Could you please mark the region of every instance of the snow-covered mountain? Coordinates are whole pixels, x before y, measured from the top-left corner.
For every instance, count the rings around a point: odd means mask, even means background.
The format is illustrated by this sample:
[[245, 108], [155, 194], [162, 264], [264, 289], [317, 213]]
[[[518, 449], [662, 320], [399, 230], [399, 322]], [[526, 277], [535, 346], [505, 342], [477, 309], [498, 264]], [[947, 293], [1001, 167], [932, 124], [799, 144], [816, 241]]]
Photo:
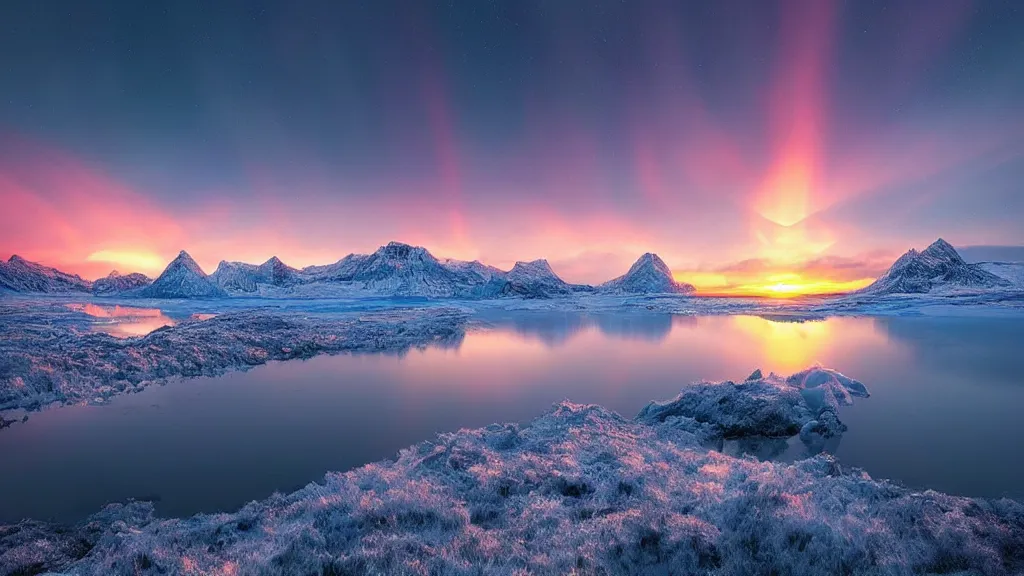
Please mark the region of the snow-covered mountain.
[[447, 268], [459, 274], [474, 274], [480, 277], [484, 282], [489, 281], [495, 278], [503, 278], [506, 273], [498, 268], [484, 264], [476, 260], [472, 261], [466, 261], [448, 258], [440, 260], [441, 264]]
[[97, 280], [93, 283], [92, 288], [93, 293], [99, 295], [104, 295], [115, 294], [137, 289], [148, 285], [152, 283], [152, 279], [140, 273], [132, 273], [125, 275], [120, 274], [116, 269], [106, 277]]
[[504, 276], [507, 283], [501, 294], [539, 298], [568, 295], [574, 292], [573, 286], [565, 282], [553, 272], [547, 260], [540, 259], [528, 262], [518, 261], [508, 273]]
[[29, 261], [17, 255], [12, 255], [7, 262], [0, 261], [0, 290], [6, 290], [16, 292], [34, 292], [51, 293], [74, 292], [89, 292], [93, 286], [91, 282], [83, 279], [79, 276], [65, 273], [53, 268]]
[[353, 258], [346, 268], [347, 277], [338, 277], [337, 280], [348, 281], [368, 292], [384, 295], [432, 296], [437, 297], [468, 296], [484, 296], [481, 292], [490, 282], [473, 267], [444, 265], [424, 248], [391, 241], [369, 256]]
[[214, 284], [188, 253], [183, 250], [165, 269], [158, 278], [149, 285], [133, 294], [137, 296], [148, 298], [194, 298], [223, 297], [228, 295], [222, 288]]
[[221, 261], [214, 273], [209, 276], [210, 281], [229, 292], [244, 293], [254, 293], [258, 291], [260, 285], [277, 286], [289, 286], [300, 282], [299, 271], [288, 266], [275, 256], [259, 265], [236, 262]]
[[671, 271], [661, 258], [652, 253], [645, 253], [634, 263], [626, 274], [603, 284], [598, 287], [600, 291], [605, 292], [640, 294], [668, 293], [681, 294], [692, 294], [695, 290], [693, 285], [676, 281], [673, 277]]
[[306, 278], [312, 281], [346, 281], [350, 280], [357, 270], [358, 266], [370, 256], [359, 254], [350, 254], [332, 264], [309, 266], [300, 270], [301, 274]]
[[967, 264], [949, 243], [940, 238], [922, 252], [912, 249], [896, 260], [886, 273], [873, 283], [859, 292], [863, 294], [917, 294], [937, 292], [973, 291], [1012, 287], [1010, 282], [988, 271], [977, 265]]

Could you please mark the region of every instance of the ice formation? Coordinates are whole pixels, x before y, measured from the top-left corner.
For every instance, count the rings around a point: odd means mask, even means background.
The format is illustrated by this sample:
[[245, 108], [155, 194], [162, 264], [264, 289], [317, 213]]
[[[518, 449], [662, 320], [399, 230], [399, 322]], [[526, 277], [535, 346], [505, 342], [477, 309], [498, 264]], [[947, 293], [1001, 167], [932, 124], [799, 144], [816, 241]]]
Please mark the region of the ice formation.
[[637, 416], [638, 421], [654, 424], [681, 418], [712, 426], [713, 431], [727, 438], [754, 436], [782, 437], [796, 435], [809, 425], [809, 431], [821, 429], [821, 433], [826, 437], [839, 434], [844, 430], [835, 413], [838, 406], [852, 404], [851, 396], [868, 397], [868, 392], [864, 385], [833, 370], [815, 367], [785, 378], [774, 374], [764, 377], [759, 369], [742, 382], [701, 382], [684, 388], [676, 398], [666, 402], [651, 402]]

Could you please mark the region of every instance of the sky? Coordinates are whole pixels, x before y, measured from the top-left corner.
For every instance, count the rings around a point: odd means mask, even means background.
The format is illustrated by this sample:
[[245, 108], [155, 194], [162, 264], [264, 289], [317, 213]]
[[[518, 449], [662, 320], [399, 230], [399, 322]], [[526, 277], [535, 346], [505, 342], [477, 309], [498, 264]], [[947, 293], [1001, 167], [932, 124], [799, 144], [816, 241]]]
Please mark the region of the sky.
[[94, 279], [114, 269], [155, 274], [183, 248], [209, 272], [222, 260], [261, 262], [275, 254], [295, 267], [332, 262], [351, 252], [366, 253], [392, 240], [427, 246], [436, 256], [478, 260], [507, 269], [517, 260], [544, 258], [568, 281], [597, 283], [622, 274], [642, 252], [657, 252], [678, 276], [708, 290], [777, 282], [864, 283], [910, 247], [923, 248], [940, 236], [957, 246], [1020, 246], [1024, 239], [1024, 6], [1017, 0], [922, 0], [907, 2], [815, 0], [759, 1], [350, 1], [263, 2], [16, 0], [0, 3], [0, 258], [14, 253]]

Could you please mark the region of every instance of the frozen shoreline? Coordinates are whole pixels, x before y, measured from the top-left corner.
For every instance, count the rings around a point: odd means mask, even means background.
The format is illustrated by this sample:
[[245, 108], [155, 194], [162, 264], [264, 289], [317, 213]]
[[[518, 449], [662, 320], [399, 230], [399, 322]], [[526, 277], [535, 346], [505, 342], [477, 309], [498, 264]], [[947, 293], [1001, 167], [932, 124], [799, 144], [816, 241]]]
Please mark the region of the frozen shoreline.
[[448, 307], [414, 308], [329, 314], [259, 309], [227, 311], [207, 320], [187, 319], [172, 327], [160, 328], [143, 337], [121, 338], [89, 331], [83, 315], [59, 303], [2, 303], [0, 309], [0, 411], [35, 410], [48, 406], [103, 402], [115, 395], [138, 391], [149, 385], [181, 377], [216, 376], [232, 370], [245, 370], [271, 361], [309, 358], [319, 354], [372, 352], [400, 354], [417, 347], [457, 345], [463, 337], [467, 316], [463, 310]]
[[[1018, 293], [947, 297], [940, 296], [811, 298], [784, 300], [674, 296], [605, 296], [585, 295], [548, 299], [465, 300], [410, 298], [383, 298], [320, 300], [245, 298], [202, 300], [151, 300], [77, 297], [70, 295], [0, 297], [0, 428], [21, 418], [25, 412], [60, 405], [104, 402], [111, 397], [181, 377], [212, 376], [273, 361], [349, 352], [401, 353], [413, 347], [457, 345], [469, 325], [485, 323], [487, 314], [528, 312], [637, 313], [687, 315], [755, 315], [789, 321], [819, 320], [832, 316], [860, 316], [919, 315], [1024, 317], [1024, 296]], [[134, 308], [152, 307], [183, 319], [175, 326], [162, 328], [142, 337], [122, 339], [90, 331], [88, 316], [67, 306], [79, 302]], [[195, 315], [217, 315], [199, 322]]]
[[787, 464], [728, 456], [703, 447], [713, 437], [788, 434], [867, 391], [861, 384], [830, 371], [815, 369], [786, 378], [755, 374], [743, 382], [707, 383], [686, 387], [677, 399], [649, 405], [632, 421], [598, 406], [561, 403], [528, 425], [504, 424], [446, 434], [401, 451], [396, 460], [373, 463], [346, 473], [334, 473], [293, 493], [252, 502], [236, 512], [179, 519], [156, 519], [149, 503], [113, 504], [77, 526], [63, 527], [31, 520], [0, 528], [0, 573], [56, 571], [65, 574], [556, 574], [573, 573], [618, 574], [704, 573], [883, 574], [964, 572], [986, 574], [1018, 574], [1024, 567], [1024, 505], [1010, 500], [982, 500], [909, 490], [842, 467], [829, 455]]

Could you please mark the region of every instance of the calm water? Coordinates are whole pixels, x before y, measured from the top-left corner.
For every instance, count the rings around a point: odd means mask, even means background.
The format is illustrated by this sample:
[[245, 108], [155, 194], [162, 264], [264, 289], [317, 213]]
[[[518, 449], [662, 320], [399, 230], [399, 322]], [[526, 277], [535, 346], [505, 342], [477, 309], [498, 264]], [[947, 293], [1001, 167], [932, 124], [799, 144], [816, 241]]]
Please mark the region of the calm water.
[[[631, 417], [649, 400], [671, 398], [684, 385], [698, 379], [741, 379], [755, 368], [790, 373], [818, 361], [865, 381], [873, 395], [840, 413], [850, 429], [832, 449], [844, 464], [862, 467], [875, 476], [897, 479], [907, 485], [969, 495], [1024, 497], [1024, 353], [1024, 322], [1018, 319], [842, 318], [803, 323], [771, 321], [755, 317], [686, 318], [663, 315], [518, 314], [491, 318], [495, 328], [468, 334], [458, 348], [417, 351], [404, 356], [338, 356], [275, 364], [218, 378], [182, 381], [116, 399], [108, 406], [63, 408], [32, 415], [29, 421], [0, 432], [0, 522], [29, 517], [74, 521], [97, 510], [104, 502], [132, 497], [158, 499], [158, 512], [167, 516], [231, 509], [279, 490], [291, 490], [321, 477], [326, 470], [342, 470], [394, 455], [397, 450], [441, 432], [505, 421], [529, 421], [560, 399], [604, 405]], [[784, 457], [801, 456], [802, 446], [792, 441]], [[770, 453], [787, 450], [785, 445], [761, 447]]]

